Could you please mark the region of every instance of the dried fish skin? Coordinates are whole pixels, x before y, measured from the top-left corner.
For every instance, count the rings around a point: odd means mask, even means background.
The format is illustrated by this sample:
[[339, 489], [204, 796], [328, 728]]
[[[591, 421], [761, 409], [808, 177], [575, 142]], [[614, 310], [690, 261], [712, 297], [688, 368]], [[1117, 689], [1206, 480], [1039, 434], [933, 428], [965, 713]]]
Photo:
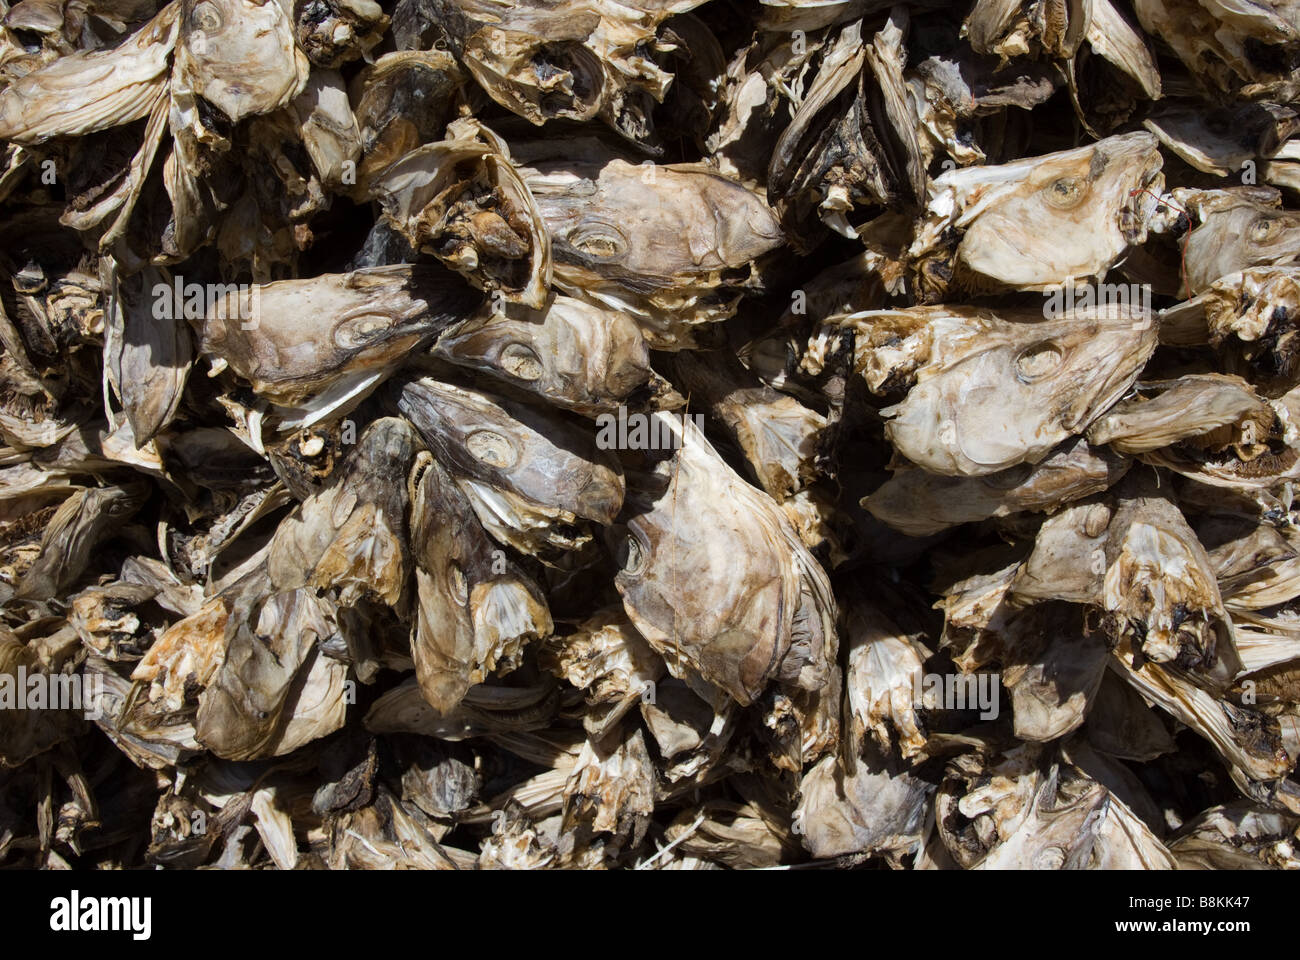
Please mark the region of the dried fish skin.
[[139, 660], [161, 633], [156, 620], [158, 609], [148, 610], [159, 591], [156, 586], [121, 581], [101, 587], [92, 587], [71, 598], [68, 620], [86, 646], [108, 661]]
[[1080, 727], [1095, 704], [1099, 688], [1105, 676], [1109, 653], [1104, 631], [1090, 629], [1082, 610], [1074, 605], [1055, 603], [1036, 605], [1017, 618], [1014, 633], [1037, 632], [1041, 639], [1037, 650], [1018, 649], [1003, 666], [1002, 681], [1009, 693], [1013, 712], [1013, 731], [1016, 737], [1026, 742], [1050, 742], [1069, 735]]
[[590, 523], [606, 525], [612, 522], [622, 506], [625, 486], [621, 467], [615, 459], [597, 447], [595, 431], [585, 432], [559, 416], [492, 395], [426, 378], [405, 383], [398, 396], [397, 407], [418, 429], [435, 457], [458, 481], [487, 530], [496, 538], [524, 552], [579, 549], [591, 540]]
[[1121, 499], [1109, 530], [1102, 604], [1116, 618], [1120, 639], [1132, 638], [1147, 658], [1160, 663], [1169, 662], [1212, 678], [1215, 683], [1226, 684], [1242, 669], [1233, 641], [1231, 622], [1223, 608], [1215, 573], [1201, 544], [1181, 514], [1165, 494], [1153, 492], [1148, 484]]
[[642, 731], [637, 729], [613, 744], [600, 744], [586, 741], [564, 786], [563, 835], [561, 849], [570, 856], [579, 851], [564, 851], [564, 840], [571, 838], [574, 845], [585, 845], [583, 835], [586, 831], [612, 834], [615, 847], [639, 845], [654, 811], [656, 775]]
[[397, 609], [407, 601], [412, 563], [407, 521], [410, 504], [405, 478], [422, 446], [414, 428], [401, 418], [380, 418], [367, 427], [350, 456], [339, 467], [324, 490], [310, 497], [276, 529], [267, 559], [267, 574], [277, 591], [308, 587], [334, 591], [340, 602], [349, 606], [370, 595]]
[[457, 120], [448, 127], [446, 140], [413, 150], [377, 174], [369, 189], [383, 204], [387, 220], [406, 237], [413, 249], [430, 251], [481, 289], [501, 292], [507, 300], [540, 309], [545, 304], [552, 277], [551, 241], [536, 201], [512, 164], [505, 142], [475, 120]]
[[256, 285], [226, 293], [206, 312], [200, 331], [199, 352], [226, 364], [264, 398], [298, 413], [285, 419], [287, 428], [308, 425], [334, 413], [340, 415], [370, 392], [417, 345], [471, 312], [479, 298], [444, 271], [432, 268], [400, 265]]
[[1169, 45], [1186, 67], [1212, 92], [1233, 93], [1248, 99], [1294, 100], [1293, 49], [1300, 33], [1289, 5], [1264, 2], [1245, 4], [1225, 3], [1212, 0], [1137, 0], [1133, 6], [1143, 28]]
[[1066, 59], [1074, 56], [1088, 29], [1091, 19], [1091, 4], [1068, 0], [1045, 0], [1037, 3], [1023, 4], [1013, 0], [977, 0], [962, 27], [962, 32], [977, 52], [998, 55], [1004, 63], [1013, 57], [1046, 55]]
[[907, 77], [918, 122], [933, 144], [935, 154], [946, 153], [956, 166], [988, 163], [988, 153], [970, 133], [974, 122], [983, 117], [998, 117], [1008, 107], [1030, 110], [1052, 97], [1060, 83], [1059, 75], [1045, 64], [1018, 60], [1014, 73], [1009, 69], [995, 69], [997, 65], [968, 48], [958, 47], [922, 60]]
[[380, 42], [389, 24], [389, 20], [380, 5], [372, 0], [298, 0], [294, 5], [294, 31], [298, 45], [314, 66], [335, 70], [344, 63], [366, 55]]
[[1083, 732], [1092, 747], [1110, 757], [1144, 762], [1175, 751], [1176, 745], [1160, 717], [1134, 688], [1123, 681], [1115, 671], [1109, 670], [1102, 679]]
[[1300, 115], [1292, 108], [1271, 104], [1240, 104], [1206, 111], [1201, 104], [1193, 102], [1168, 104], [1142, 124], [1160, 138], [1162, 144], [1198, 170], [1224, 177], [1237, 174], [1259, 158], [1271, 157], [1277, 154], [1283, 143], [1300, 131]]
[[291, 19], [277, 0], [181, 0], [180, 32], [173, 72], [174, 81], [216, 109], [232, 124], [252, 115], [267, 114], [285, 106], [303, 90], [311, 64], [296, 44]]
[[417, 678], [413, 675], [378, 698], [365, 717], [365, 728], [374, 733], [415, 733], [452, 741], [475, 737], [546, 729], [554, 719], [558, 702], [556, 683], [548, 677], [539, 683], [524, 687], [491, 686], [483, 684], [472, 687], [458, 706], [446, 714], [440, 713], [431, 706], [422, 694]]
[[816, 456], [823, 433], [829, 427], [826, 418], [793, 398], [761, 383], [734, 358], [724, 353], [681, 352], [673, 355], [670, 368], [672, 381], [696, 402], [705, 405], [737, 443], [748, 462], [751, 474], [775, 500], [784, 501], [817, 479]]
[[844, 217], [857, 205], [882, 204], [907, 207], [920, 201], [925, 188], [925, 174], [915, 131], [917, 124], [902, 77], [904, 54], [900, 49], [907, 24], [905, 15], [896, 21], [892, 16], [888, 24], [869, 43], [862, 40], [862, 22], [850, 23], [842, 29], [825, 54], [818, 72], [790, 123], [773, 149], [765, 185], [796, 248], [807, 253], [822, 238], [808, 226], [814, 216], [845, 237], [857, 235]]
[[1196, 374], [1170, 381], [1136, 384], [1138, 396], [1118, 403], [1092, 425], [1087, 432], [1090, 442], [1109, 445], [1113, 449], [1126, 454], [1146, 453], [1249, 419], [1271, 424], [1275, 414], [1255, 393], [1251, 386], [1241, 378], [1214, 374]]
[[317, 70], [312, 72], [304, 89], [290, 105], [298, 119], [303, 143], [321, 182], [330, 187], [337, 189], [348, 183], [354, 173], [362, 151], [362, 138], [341, 74], [332, 70]]
[[409, 809], [380, 784], [373, 803], [354, 810], [343, 810], [327, 817], [328, 839], [328, 864], [330, 869], [421, 870], [442, 870], [457, 869], [455, 862], [430, 833], [418, 808]]
[[862, 501], [861, 505], [890, 526], [910, 536], [927, 536], [960, 524], [1024, 511], [1045, 512], [1109, 489], [1123, 477], [1131, 465], [1131, 461], [1076, 437], [1063, 443], [1037, 465], [1024, 464], [982, 477], [951, 477], [916, 469], [902, 470]]
[[42, 537], [39, 555], [16, 586], [15, 597], [36, 600], [53, 599], [77, 580], [89, 565], [96, 545], [113, 534], [140, 509], [148, 495], [147, 485], [142, 482], [130, 482], [122, 485], [80, 489], [67, 498], [49, 520]]
[[501, 313], [487, 309], [441, 336], [432, 349], [434, 355], [451, 363], [477, 370], [513, 387], [532, 393], [553, 404], [593, 418], [602, 413], [615, 413], [644, 388], [666, 387], [651, 368], [648, 348], [635, 322], [623, 312], [598, 307], [563, 295], [553, 294], [540, 311], [508, 304]]
[[[64, 681], [73, 679], [67, 670], [55, 670], [53, 664], [44, 663], [35, 651], [6, 628], [0, 630], [0, 684], [5, 690], [6, 708], [0, 712], [0, 770], [19, 766], [31, 758], [76, 735], [84, 725], [83, 719], [75, 712], [64, 709], [52, 709], [58, 705], [52, 702], [46, 703], [44, 708], [27, 699], [29, 688], [41, 687], [50, 691], [49, 696], [56, 696]], [[61, 687], [66, 697], [70, 685]]]
[[1182, 826], [1168, 844], [1171, 852], [1177, 859], [1180, 869], [1300, 869], [1294, 852], [1299, 825], [1294, 814], [1269, 809], [1243, 801], [1211, 807]]
[[936, 823], [945, 846], [957, 864], [970, 869], [1175, 869], [1176, 862], [1167, 849], [1134, 812], [1111, 791], [1062, 758], [1041, 755], [1035, 745], [1024, 745], [988, 762], [970, 753], [951, 763], [936, 800]]
[[897, 451], [911, 462], [934, 473], [970, 477], [990, 475], [1019, 464], [1040, 462], [1058, 443], [1083, 430], [1127, 391], [1156, 346], [1157, 332], [1153, 317], [1140, 308], [1121, 305], [1072, 311], [1066, 319], [1032, 322], [1033, 316], [1003, 310], [1001, 317], [975, 308], [915, 308], [864, 312], [829, 319], [811, 344], [804, 366], [820, 365], [844, 328], [856, 332], [854, 366], [874, 391], [911, 387], [902, 402], [880, 411], [888, 420], [884, 432]]
[[705, 140], [709, 161], [724, 175], [748, 185], [764, 182], [767, 174], [769, 144], [780, 134], [783, 119], [781, 115], [782, 91], [795, 81], [817, 46], [796, 53], [792, 42], [769, 37], [765, 43], [755, 42], [736, 52], [728, 64], [713, 127]]
[[905, 633], [885, 613], [868, 603], [860, 601], [848, 607], [845, 619], [848, 655], [845, 679], [846, 705], [852, 727], [853, 742], [860, 751], [869, 739], [883, 756], [896, 752], [909, 761], [923, 752], [926, 740], [925, 726], [916, 701], [916, 691], [920, 691], [925, 661], [931, 653], [916, 637]]
[[1163, 95], [1163, 85], [1153, 50], [1141, 31], [1109, 0], [1089, 0], [1084, 6], [1088, 9], [1087, 24], [1082, 43], [1068, 60], [1066, 66], [1071, 97], [1079, 120], [1093, 136], [1099, 138], [1125, 126], [1141, 108], [1144, 100], [1160, 100]]
[[[483, 89], [502, 106], [538, 125], [553, 117], [584, 121], [596, 117], [602, 105], [606, 84], [606, 72], [598, 54], [583, 42], [600, 26], [600, 13], [589, 8], [566, 11], [567, 15], [547, 19], [545, 14], [526, 7], [517, 8], [516, 17], [524, 22], [513, 25], [505, 4], [457, 3], [465, 31], [475, 31], [459, 38], [464, 65]], [[540, 18], [545, 31], [540, 38], [534, 35], [533, 17]], [[478, 7], [484, 8], [481, 24], [469, 19], [479, 13]]]
[[[663, 661], [637, 632], [621, 606], [603, 609], [578, 625], [573, 633], [551, 638], [539, 652], [539, 665], [584, 692], [587, 705], [592, 708], [584, 718], [584, 725], [591, 740], [602, 741], [634, 704], [658, 701], [658, 683], [666, 673]], [[658, 745], [662, 754], [670, 757], [673, 751], [659, 739]]]
[[1110, 137], [1088, 146], [997, 166], [968, 167], [950, 171], [935, 179], [925, 221], [909, 250], [917, 295], [927, 302], [940, 301], [950, 286], [977, 292], [1000, 290], [1048, 291], [1073, 279], [1103, 276], [1129, 246], [1144, 242], [1163, 186], [1158, 139], [1146, 131]]
[[[1300, 593], [1300, 583], [1296, 578], [1300, 570], [1295, 539], [1289, 529], [1279, 531], [1269, 527], [1253, 527], [1247, 536], [1221, 544], [1208, 554], [1215, 565], [1226, 608], [1235, 616], [1252, 611], [1262, 611], [1288, 604]], [[1197, 531], [1200, 537], [1214, 533], [1203, 528]], [[1265, 666], [1257, 662], [1249, 668], [1253, 671]], [[1285, 652], [1275, 655], [1286, 658]]]
[[[259, 600], [255, 594], [236, 597], [227, 627], [227, 638], [222, 662], [199, 697], [195, 723], [196, 739], [216, 755], [229, 760], [247, 760], [276, 755], [287, 722], [295, 716], [296, 702], [320, 652], [320, 647], [338, 632], [333, 603], [304, 588], [273, 593]], [[334, 710], [332, 718], [341, 726], [343, 712]], [[340, 682], [335, 691], [339, 704], [343, 693]], [[319, 731], [320, 736], [333, 731], [329, 728]]]
[[55, 137], [81, 135], [129, 123], [148, 115], [165, 91], [172, 52], [177, 40], [181, 3], [177, 0], [164, 6], [158, 14], [123, 44], [110, 50], [94, 50], [73, 52], [14, 81], [0, 91], [0, 139], [27, 145], [41, 143]]
[[1086, 502], [1067, 507], [1040, 527], [1033, 550], [1014, 580], [1013, 593], [1024, 601], [1054, 599], [1094, 605], [1108, 612], [1112, 634], [1126, 646], [1131, 642], [1143, 658], [1174, 665], [1189, 672], [1208, 687], [1223, 691], [1242, 668], [1233, 637], [1232, 621], [1224, 609], [1214, 566], [1177, 506], [1148, 479], [1131, 474], [1117, 490], [1114, 502]]
[[157, 704], [161, 712], [173, 714], [181, 712], [185, 708], [192, 690], [205, 688], [222, 664], [225, 653], [227, 630], [233, 604], [226, 598], [219, 595], [206, 601], [200, 609], [168, 627], [130, 673], [133, 681], [146, 684], [145, 699], [147, 703]]
[[217, 839], [217, 833], [198, 828], [200, 824], [205, 825], [211, 811], [175, 794], [165, 794], [160, 796], [151, 821], [151, 837], [146, 859], [150, 864], [190, 869], [200, 866], [208, 857]]
[[674, 77], [657, 64], [651, 54], [662, 21], [697, 7], [703, 0], [680, 0], [670, 3], [611, 5], [570, 2], [559, 4], [505, 3], [500, 0], [453, 0], [442, 13], [442, 22], [467, 70], [495, 102], [538, 126], [555, 117], [581, 121], [599, 118], [627, 139], [658, 150], [650, 112], [655, 102], [662, 102]]
[[553, 624], [545, 599], [535, 583], [491, 543], [452, 477], [427, 453], [412, 468], [411, 532], [416, 553], [417, 617], [411, 648], [421, 692], [434, 709], [446, 715], [458, 706], [471, 686], [487, 679], [494, 672], [505, 674], [517, 667], [524, 646], [552, 634]]
[[[423, 144], [441, 140], [447, 125], [454, 117], [464, 78], [454, 57], [441, 50], [400, 50], [385, 54], [359, 72], [350, 85], [349, 98], [362, 138], [363, 156], [356, 172], [356, 193], [368, 197], [374, 176]], [[422, 105], [420, 110], [412, 110], [412, 100]]]
[[192, 364], [193, 350], [190, 332], [181, 317], [156, 318], [145, 290], [152, 291], [158, 282], [170, 287], [159, 271], [146, 267], [136, 276], [123, 280], [114, 275], [110, 301], [106, 306], [107, 326], [104, 340], [105, 354], [105, 378], [121, 399], [138, 446], [152, 439], [176, 416]]
[[871, 762], [860, 761], [854, 774], [846, 773], [834, 757], [825, 758], [803, 776], [799, 786], [800, 801], [791, 819], [798, 825], [803, 845], [818, 860], [854, 854], [867, 854], [884, 857], [893, 866], [901, 866], [904, 857], [919, 851], [934, 785], [905, 772], [892, 772], [874, 755]]
[[1219, 278], [1200, 294], [1160, 313], [1161, 342], [1179, 346], [1209, 343], [1239, 360], [1244, 372], [1272, 396], [1289, 391], [1296, 383], [1300, 365], [1296, 354], [1293, 316], [1300, 303], [1300, 266], [1251, 268]]
[[1288, 776], [1296, 762], [1283, 747], [1277, 722], [1253, 707], [1241, 706], [1216, 698], [1172, 669], [1152, 662], [1139, 663], [1122, 645], [1114, 649], [1111, 668], [1142, 696], [1186, 725], [1211, 744], [1229, 766], [1255, 781], [1266, 783]]
[[665, 838], [673, 847], [665, 860], [659, 853], [638, 865], [637, 869], [730, 869], [734, 870], [771, 868], [798, 852], [796, 844], [777, 816], [778, 811], [753, 804], [742, 804], [724, 800], [710, 800], [701, 804], [698, 814], [693, 810], [684, 810], [664, 829]]
[[814, 689], [824, 683], [831, 653], [835, 648], [834, 603], [825, 575], [774, 503], [744, 482], [721, 460], [693, 421], [680, 424], [668, 414], [656, 413], [651, 416], [681, 441], [673, 457], [662, 462], [635, 492], [618, 555], [621, 569], [614, 579], [627, 613], [639, 632], [667, 662], [669, 671], [679, 676], [682, 662], [744, 706], [752, 702], [771, 679], [795, 665], [783, 663], [799, 641], [795, 628], [806, 635], [806, 666], [814, 675], [800, 683]]

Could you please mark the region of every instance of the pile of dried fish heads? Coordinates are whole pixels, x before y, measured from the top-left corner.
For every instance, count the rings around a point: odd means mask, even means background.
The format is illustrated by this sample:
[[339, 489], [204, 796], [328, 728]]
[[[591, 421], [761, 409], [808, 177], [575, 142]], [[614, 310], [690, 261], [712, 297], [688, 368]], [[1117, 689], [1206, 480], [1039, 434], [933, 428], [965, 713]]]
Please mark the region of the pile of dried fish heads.
[[1300, 866], [1300, 532], [1292, 494], [1300, 469], [1300, 21], [1294, 3], [1205, 0], [818, 0], [546, 0], [0, 0], [0, 747], [0, 866], [235, 868], [1292, 868]]

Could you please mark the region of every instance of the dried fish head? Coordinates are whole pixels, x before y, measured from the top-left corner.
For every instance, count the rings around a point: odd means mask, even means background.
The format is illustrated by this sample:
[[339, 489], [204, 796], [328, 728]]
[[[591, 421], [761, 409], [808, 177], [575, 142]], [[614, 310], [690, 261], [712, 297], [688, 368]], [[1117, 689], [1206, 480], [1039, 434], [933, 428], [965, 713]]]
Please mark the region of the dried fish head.
[[926, 735], [916, 696], [930, 651], [915, 637], [904, 632], [880, 609], [866, 602], [858, 602], [849, 607], [845, 618], [848, 649], [848, 663], [845, 681], [847, 700], [846, 707], [852, 722], [853, 749], [861, 750], [868, 737], [883, 755], [896, 750], [907, 760], [917, 756], [925, 747]]
[[1220, 176], [1236, 175], [1259, 158], [1274, 156], [1284, 142], [1300, 131], [1300, 115], [1293, 109], [1272, 104], [1241, 104], [1206, 110], [1198, 102], [1169, 103], [1146, 121], [1143, 125], [1157, 135], [1165, 146], [1198, 170]]
[[1025, 745], [988, 760], [969, 753], [953, 762], [936, 799], [936, 824], [949, 854], [963, 867], [981, 869], [1174, 869], [1175, 860], [1146, 825], [1112, 792], [1065, 759], [1042, 755], [1035, 745]]
[[974, 308], [918, 308], [864, 312], [831, 319], [818, 332], [804, 365], [822, 361], [843, 328], [857, 331], [854, 365], [874, 390], [911, 386], [903, 402], [880, 411], [887, 418], [886, 435], [900, 454], [916, 465], [935, 473], [959, 476], [986, 476], [1016, 465], [1041, 461], [1057, 443], [1082, 430], [1127, 391], [1156, 346], [1154, 317], [1139, 307], [1117, 306], [1073, 311], [1067, 319], [1044, 321], [1032, 315], [1003, 312], [1004, 319]]
[[201, 327], [200, 351], [222, 363], [249, 382], [256, 393], [287, 409], [283, 427], [307, 426], [329, 415], [340, 415], [369, 393], [415, 346], [469, 313], [478, 298], [443, 271], [411, 266], [391, 266], [227, 290], [208, 310]]
[[630, 619], [678, 676], [683, 662], [745, 706], [755, 699], [770, 680], [779, 675], [815, 688], [824, 683], [831, 653], [835, 648], [834, 605], [825, 575], [774, 503], [738, 478], [718, 456], [694, 422], [679, 423], [667, 414], [656, 413], [651, 418], [680, 444], [673, 455], [641, 480], [618, 552], [621, 570], [614, 579]]
[[396, 608], [401, 608], [409, 591], [411, 561], [407, 521], [410, 504], [405, 478], [422, 446], [412, 425], [399, 418], [381, 418], [368, 426], [348, 458], [339, 466], [325, 489], [304, 501], [299, 510], [281, 522], [271, 543], [266, 566], [271, 583], [280, 591], [309, 587], [334, 591], [341, 602], [350, 605], [369, 594]]
[[164, 6], [156, 16], [121, 45], [110, 50], [77, 51], [25, 75], [0, 91], [0, 139], [26, 144], [41, 143], [53, 137], [78, 135], [126, 124], [147, 116], [165, 92], [172, 51], [177, 39], [181, 3], [177, 0]]
[[1185, 281], [1189, 297], [1203, 293], [1217, 281], [1252, 267], [1292, 265], [1300, 255], [1300, 213], [1279, 208], [1279, 194], [1267, 188], [1240, 188], [1240, 191], [1214, 191], [1203, 194], [1175, 192], [1198, 217], [1200, 222], [1191, 230], [1186, 240], [1185, 261]]
[[516, 388], [533, 393], [554, 404], [588, 416], [615, 412], [645, 387], [667, 389], [650, 367], [649, 351], [636, 323], [625, 314], [561, 295], [552, 295], [541, 311], [509, 305], [500, 313], [485, 308], [475, 317], [440, 337], [432, 350], [435, 355], [454, 364], [478, 370]]
[[[218, 756], [233, 760], [247, 760], [291, 752], [307, 740], [325, 736], [342, 725], [346, 711], [342, 687], [347, 668], [326, 661], [320, 649], [338, 630], [333, 602], [308, 589], [295, 589], [260, 597], [253, 591], [235, 599], [231, 618], [227, 621], [224, 657], [200, 696], [195, 722], [196, 739]], [[302, 707], [310, 707], [310, 734], [290, 730]], [[319, 669], [324, 675], [312, 682]]]
[[976, 291], [1004, 289], [1045, 291], [1074, 279], [1103, 276], [1129, 246], [1143, 242], [1163, 184], [1158, 140], [1147, 132], [1118, 135], [1085, 147], [997, 166], [971, 167], [951, 171], [936, 179], [925, 222], [910, 249], [918, 295], [931, 302], [940, 299], [951, 284]]
[[701, 165], [636, 165], [615, 157], [604, 162], [538, 161], [522, 171], [552, 239], [556, 285], [567, 294], [626, 312], [638, 319], [652, 346], [671, 348], [684, 344], [674, 324], [699, 324], [724, 319], [733, 313], [739, 296], [733, 289], [751, 273], [753, 261], [782, 243], [781, 229], [761, 196]]
[[1223, 689], [1243, 668], [1236, 650], [1231, 619], [1224, 610], [1215, 571], [1201, 544], [1175, 504], [1146, 477], [1131, 474], [1118, 489], [1115, 503], [1092, 502], [1069, 507], [1042, 524], [1033, 551], [1015, 580], [1014, 593], [1024, 599], [1056, 599], [1094, 604], [1109, 613], [1111, 634], [1125, 645], [1131, 642], [1143, 657], [1161, 663], [1173, 663], [1212, 688]]
[[294, 5], [294, 26], [296, 41], [313, 65], [326, 68], [337, 68], [346, 62], [364, 56], [381, 41], [390, 21], [381, 6], [373, 0], [298, 0]]
[[1300, 268], [1292, 266], [1250, 268], [1215, 280], [1202, 294], [1161, 312], [1161, 342], [1180, 346], [1209, 343], [1223, 351], [1240, 372], [1266, 389], [1269, 395], [1288, 392], [1296, 385], [1300, 374], [1293, 317], [1300, 306]]
[[856, 772], [848, 775], [834, 757], [827, 757], [803, 776], [799, 786], [800, 802], [793, 816], [805, 846], [814, 857], [821, 859], [857, 854], [882, 856], [895, 866], [901, 866], [903, 858], [919, 850], [934, 786], [907, 773], [892, 773], [876, 754], [870, 763], [859, 762]]
[[1262, 2], [1246, 4], [1227, 3], [1214, 0], [1193, 3], [1186, 0], [1137, 0], [1133, 7], [1144, 29], [1168, 44], [1183, 63], [1206, 86], [1215, 92], [1234, 93], [1253, 99], [1293, 100], [1296, 93], [1292, 56], [1289, 52], [1300, 38], [1300, 29], [1289, 3]]
[[291, 19], [277, 0], [181, 0], [180, 33], [172, 80], [220, 112], [229, 123], [237, 123], [245, 117], [269, 113], [284, 106], [302, 91], [310, 69], [310, 62], [296, 44]]
[[474, 120], [457, 120], [448, 129], [448, 139], [413, 150], [384, 169], [372, 182], [371, 190], [383, 203], [387, 219], [406, 237], [412, 248], [428, 250], [481, 289], [501, 292], [506, 299], [539, 309], [545, 304], [552, 271], [550, 238], [529, 188], [514, 169], [503, 141]]
[[[351, 83], [350, 100], [362, 138], [363, 157], [356, 171], [356, 192], [369, 196], [369, 186], [377, 174], [418, 147], [441, 138], [449, 121], [453, 119], [455, 106], [464, 80], [456, 61], [449, 53], [437, 50], [403, 50], [388, 53], [360, 71]], [[418, 110], [412, 108], [413, 101], [421, 105]]]
[[618, 462], [596, 446], [596, 435], [554, 415], [506, 399], [426, 378], [404, 384], [396, 404], [422, 434], [434, 455], [458, 481], [485, 527], [495, 538], [526, 552], [536, 549], [579, 549], [591, 540], [590, 523], [609, 524], [623, 503], [624, 481]]
[[620, 5], [580, 3], [503, 3], [498, 0], [454, 0], [442, 16], [442, 26], [451, 38], [464, 65], [495, 102], [537, 125], [555, 118], [583, 121], [598, 117], [623, 136], [652, 150], [659, 149], [651, 115], [654, 104], [663, 101], [674, 76], [659, 66], [653, 56], [657, 30], [665, 19], [698, 6], [702, 0]]
[[1247, 383], [1239, 378], [1212, 374], [1190, 375], [1171, 382], [1137, 385], [1138, 396], [1116, 404], [1088, 429], [1090, 442], [1109, 445], [1121, 453], [1138, 454], [1160, 449], [1188, 438], [1200, 436], [1249, 419], [1266, 430], [1274, 417], [1273, 411], [1257, 396]]
[[544, 598], [536, 585], [500, 550], [494, 549], [464, 496], [441, 464], [425, 453], [412, 468], [411, 530], [416, 549], [417, 621], [412, 640], [412, 655], [423, 696], [434, 709], [445, 714], [458, 706], [471, 685], [482, 682], [494, 672], [505, 674], [517, 667], [524, 645], [549, 635], [554, 627]]
[[50, 517], [41, 539], [40, 553], [19, 582], [15, 593], [16, 597], [41, 600], [51, 599], [76, 582], [91, 562], [92, 552], [99, 543], [112, 535], [141, 508], [148, 496], [148, 486], [142, 482], [131, 482], [127, 484], [77, 490]]

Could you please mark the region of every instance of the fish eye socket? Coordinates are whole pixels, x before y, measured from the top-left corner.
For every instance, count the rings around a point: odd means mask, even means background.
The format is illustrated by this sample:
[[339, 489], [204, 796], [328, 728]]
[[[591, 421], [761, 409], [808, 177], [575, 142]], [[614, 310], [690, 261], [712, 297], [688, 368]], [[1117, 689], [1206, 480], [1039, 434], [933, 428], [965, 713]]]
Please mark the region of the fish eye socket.
[[635, 536], [628, 534], [621, 543], [618, 553], [617, 561], [625, 574], [632, 576], [639, 575], [645, 568], [647, 559], [645, 551], [640, 542]]
[[1250, 230], [1250, 238], [1253, 242], [1260, 243], [1267, 242], [1275, 238], [1279, 231], [1281, 222], [1280, 218], [1270, 217], [1259, 217], [1252, 224]]
[[344, 319], [334, 328], [333, 339], [338, 347], [345, 349], [361, 347], [378, 339], [394, 325], [391, 318], [378, 314], [365, 314]]
[[192, 31], [196, 31], [208, 35], [220, 32], [223, 26], [223, 21], [219, 10], [216, 5], [208, 0], [204, 0], [195, 7], [190, 17], [190, 27]]
[[585, 255], [596, 260], [613, 260], [625, 254], [628, 246], [626, 238], [621, 231], [611, 224], [598, 221], [587, 221], [579, 225], [569, 238], [570, 245]]
[[517, 459], [516, 452], [508, 439], [501, 434], [490, 430], [480, 430], [471, 434], [466, 441], [466, 447], [475, 458], [490, 466], [505, 469], [513, 466]]
[[1046, 187], [1043, 192], [1047, 203], [1057, 209], [1068, 210], [1077, 206], [1087, 197], [1089, 190], [1089, 185], [1087, 179], [1076, 177], [1062, 177], [1055, 180]]
[[1017, 378], [1025, 383], [1033, 383], [1054, 373], [1061, 365], [1063, 358], [1061, 350], [1052, 341], [1041, 341], [1023, 349], [1014, 362]]
[[1059, 869], [1063, 866], [1066, 860], [1066, 853], [1060, 846], [1050, 846], [1039, 852], [1034, 859], [1034, 869], [1042, 869], [1046, 870]]
[[526, 345], [521, 343], [511, 343], [503, 349], [500, 356], [500, 364], [505, 371], [516, 378], [527, 381], [535, 381], [541, 378], [544, 372], [544, 368], [540, 360], [534, 351]]

